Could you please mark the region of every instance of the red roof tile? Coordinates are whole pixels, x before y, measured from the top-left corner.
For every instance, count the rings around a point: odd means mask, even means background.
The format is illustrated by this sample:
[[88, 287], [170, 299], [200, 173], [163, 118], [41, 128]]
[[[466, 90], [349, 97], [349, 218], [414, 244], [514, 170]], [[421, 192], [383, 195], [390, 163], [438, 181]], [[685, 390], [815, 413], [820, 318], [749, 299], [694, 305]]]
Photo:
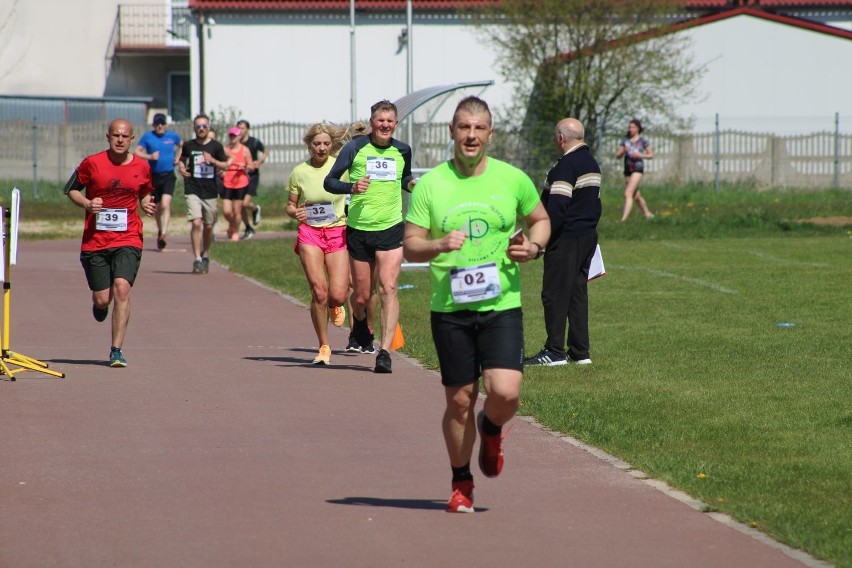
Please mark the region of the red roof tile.
[[743, 7], [760, 8], [824, 8], [828, 7], [835, 8], [852, 8], [852, 1], [834, 0], [685, 0], [686, 8], [695, 9], [720, 8], [734, 9]]

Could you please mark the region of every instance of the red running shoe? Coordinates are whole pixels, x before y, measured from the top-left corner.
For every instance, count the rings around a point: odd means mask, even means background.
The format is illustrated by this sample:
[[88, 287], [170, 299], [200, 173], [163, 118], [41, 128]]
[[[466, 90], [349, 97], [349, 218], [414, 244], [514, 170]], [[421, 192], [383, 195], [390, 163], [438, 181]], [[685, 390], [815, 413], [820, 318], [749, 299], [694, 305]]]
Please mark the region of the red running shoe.
[[452, 482], [452, 486], [453, 492], [447, 506], [447, 511], [455, 513], [471, 513], [475, 512], [473, 505], [473, 493], [474, 485], [473, 480], [465, 480], [467, 481]]
[[477, 417], [477, 428], [480, 435], [480, 441], [479, 464], [480, 469], [485, 476], [490, 478], [497, 477], [502, 471], [504, 460], [504, 456], [502, 448], [503, 435], [490, 436], [484, 433], [482, 426], [482, 422], [484, 417], [484, 411], [480, 411]]

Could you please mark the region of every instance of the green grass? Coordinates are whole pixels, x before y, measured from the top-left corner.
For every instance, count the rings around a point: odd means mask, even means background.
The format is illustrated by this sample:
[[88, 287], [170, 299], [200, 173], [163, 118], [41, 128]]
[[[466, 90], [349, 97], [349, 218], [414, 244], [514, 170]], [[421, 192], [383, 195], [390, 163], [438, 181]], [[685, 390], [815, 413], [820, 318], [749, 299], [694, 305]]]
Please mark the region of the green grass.
[[[642, 188], [656, 217], [651, 223], [636, 217], [619, 224], [622, 187], [611, 184], [603, 196], [604, 215], [599, 230], [608, 275], [590, 284], [592, 367], [529, 368], [525, 374], [521, 411], [552, 429], [564, 432], [618, 456], [649, 475], [684, 490], [716, 509], [840, 567], [852, 567], [852, 301], [852, 193], [845, 191], [764, 191], [724, 186], [717, 192], [706, 186]], [[308, 303], [311, 295], [290, 239], [215, 245], [211, 254], [218, 261]], [[407, 341], [403, 351], [432, 369], [438, 367], [428, 323], [428, 273], [406, 269], [400, 277], [401, 320]], [[541, 263], [533, 262], [522, 268], [527, 353], [537, 352], [545, 339], [540, 299]], [[284, 209], [284, 188], [262, 188], [260, 202], [271, 211]], [[820, 217], [846, 218], [826, 227], [807, 221]], [[24, 198], [27, 215], [40, 216], [43, 207], [30, 207]], [[0, 202], [7, 203], [6, 185], [1, 185]], [[79, 211], [71, 207], [68, 214], [79, 220]], [[309, 330], [310, 320], [306, 311], [303, 324]]]
[[[531, 368], [526, 371], [521, 410], [549, 428], [564, 432], [616, 455], [637, 468], [706, 502], [708, 510], [720, 510], [793, 546], [843, 567], [852, 567], [852, 366], [852, 301], [852, 237], [849, 225], [823, 227], [797, 221], [802, 218], [852, 215], [849, 193], [708, 192], [694, 189], [647, 191], [658, 214], [653, 222], [616, 223], [621, 200], [605, 198], [601, 242], [608, 275], [590, 284], [592, 367]], [[309, 303], [309, 290], [289, 239], [279, 241], [257, 241], [214, 248], [213, 257], [231, 267]], [[433, 369], [437, 364], [428, 323], [428, 273], [406, 269], [400, 277], [401, 320], [407, 341], [403, 351]], [[538, 351], [545, 339], [540, 298], [541, 263], [531, 263], [522, 268], [527, 353]]]

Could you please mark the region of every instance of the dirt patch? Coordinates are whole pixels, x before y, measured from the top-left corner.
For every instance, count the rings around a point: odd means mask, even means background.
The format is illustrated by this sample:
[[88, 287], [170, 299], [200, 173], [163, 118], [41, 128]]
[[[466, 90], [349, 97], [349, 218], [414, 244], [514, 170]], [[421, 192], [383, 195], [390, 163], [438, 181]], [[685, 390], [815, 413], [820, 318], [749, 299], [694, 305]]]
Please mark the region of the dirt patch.
[[797, 222], [803, 223], [807, 223], [816, 225], [840, 227], [850, 225], [852, 225], [852, 217], [845, 217], [839, 216], [837, 217], [817, 217], [806, 219], [801, 219]]

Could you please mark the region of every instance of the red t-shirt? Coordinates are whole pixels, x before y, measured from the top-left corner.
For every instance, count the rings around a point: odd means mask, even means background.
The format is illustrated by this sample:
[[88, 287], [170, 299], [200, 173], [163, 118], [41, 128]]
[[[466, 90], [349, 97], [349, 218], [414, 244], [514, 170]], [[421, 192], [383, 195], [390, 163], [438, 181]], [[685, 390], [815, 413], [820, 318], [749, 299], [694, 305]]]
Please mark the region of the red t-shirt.
[[142, 248], [143, 244], [142, 232], [143, 224], [138, 212], [139, 199], [152, 191], [150, 167], [147, 161], [134, 156], [128, 164], [116, 165], [109, 159], [107, 150], [84, 158], [76, 171], [77, 182], [85, 187], [85, 194], [88, 199], [102, 197], [104, 210], [99, 217], [86, 211], [81, 251], [93, 251], [126, 246]]

